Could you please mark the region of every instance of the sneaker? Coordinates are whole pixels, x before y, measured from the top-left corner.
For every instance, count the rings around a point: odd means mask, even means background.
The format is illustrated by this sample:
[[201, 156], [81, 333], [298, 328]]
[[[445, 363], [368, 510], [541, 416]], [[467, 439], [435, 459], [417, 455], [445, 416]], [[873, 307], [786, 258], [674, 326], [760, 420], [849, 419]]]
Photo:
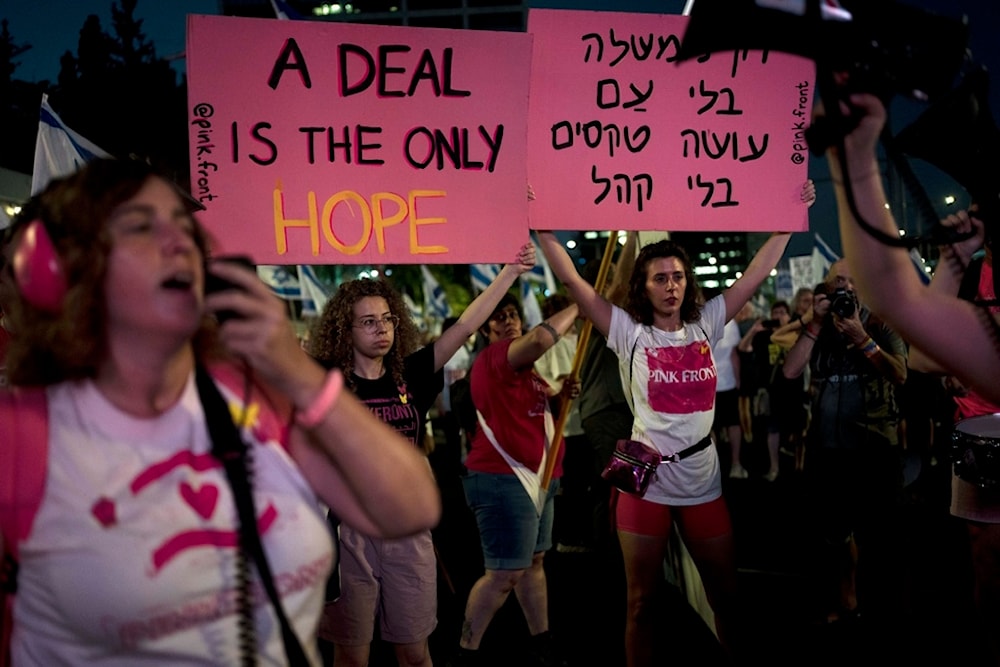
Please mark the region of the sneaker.
[[770, 471], [764, 475], [764, 479], [769, 482], [772, 482], [776, 480], [779, 474], [778, 471]]
[[744, 479], [748, 478], [748, 474], [746, 470], [738, 463], [734, 463], [731, 467], [729, 474], [729, 477], [735, 479]]
[[528, 659], [526, 663], [529, 667], [568, 667], [570, 663], [561, 655], [556, 646], [550, 631], [547, 631], [529, 638]]

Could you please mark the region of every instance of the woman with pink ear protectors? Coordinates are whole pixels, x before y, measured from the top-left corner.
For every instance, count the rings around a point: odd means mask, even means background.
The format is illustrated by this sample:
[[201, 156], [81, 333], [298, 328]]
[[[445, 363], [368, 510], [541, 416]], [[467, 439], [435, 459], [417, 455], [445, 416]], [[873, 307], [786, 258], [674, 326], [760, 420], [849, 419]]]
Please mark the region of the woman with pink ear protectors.
[[[340, 371], [328, 371], [302, 351], [282, 304], [250, 269], [227, 263], [206, 263], [207, 238], [177, 186], [144, 163], [99, 159], [37, 194], [14, 223], [0, 287], [12, 298], [8, 315], [15, 331], [6, 360], [11, 389], [0, 389], [0, 542], [6, 559], [16, 563], [16, 592], [3, 607], [4, 649], [12, 665], [255, 664], [320, 665], [315, 635], [336, 550], [325, 523], [325, 505], [357, 529], [380, 537], [400, 537], [433, 527], [441, 513], [438, 491], [422, 455], [345, 390]], [[206, 271], [232, 287], [205, 295]], [[214, 314], [221, 310], [236, 314], [220, 325]]]

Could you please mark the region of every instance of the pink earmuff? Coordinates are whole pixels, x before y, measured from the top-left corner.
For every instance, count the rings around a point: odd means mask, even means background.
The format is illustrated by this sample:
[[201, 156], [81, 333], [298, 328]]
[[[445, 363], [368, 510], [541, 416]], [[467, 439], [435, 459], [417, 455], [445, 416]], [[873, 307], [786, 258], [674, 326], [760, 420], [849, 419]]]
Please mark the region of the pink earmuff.
[[20, 293], [29, 304], [45, 312], [56, 313], [61, 310], [62, 302], [68, 288], [60, 260], [49, 235], [41, 220], [33, 220], [26, 227], [15, 251], [13, 259], [13, 271]]

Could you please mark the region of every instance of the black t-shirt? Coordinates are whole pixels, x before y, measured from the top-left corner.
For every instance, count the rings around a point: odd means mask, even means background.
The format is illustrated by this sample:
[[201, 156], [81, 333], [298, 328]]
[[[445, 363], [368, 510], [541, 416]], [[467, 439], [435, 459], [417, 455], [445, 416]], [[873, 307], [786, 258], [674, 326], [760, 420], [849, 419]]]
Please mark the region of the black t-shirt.
[[426, 414], [443, 388], [443, 369], [434, 370], [434, 349], [432, 344], [418, 349], [404, 360], [404, 386], [398, 387], [391, 374], [387, 372], [380, 378], [373, 380], [353, 375], [356, 395], [378, 418], [419, 446], [422, 441]]

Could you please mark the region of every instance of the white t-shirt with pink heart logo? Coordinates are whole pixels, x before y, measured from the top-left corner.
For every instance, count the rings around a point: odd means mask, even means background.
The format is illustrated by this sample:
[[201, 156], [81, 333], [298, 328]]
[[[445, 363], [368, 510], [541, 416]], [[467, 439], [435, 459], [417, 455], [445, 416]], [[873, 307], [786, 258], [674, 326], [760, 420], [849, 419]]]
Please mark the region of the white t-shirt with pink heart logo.
[[[122, 412], [105, 399], [90, 381], [64, 383], [48, 388], [49, 450], [45, 492], [30, 535], [21, 543], [12, 655], [16, 665], [235, 665], [239, 663], [235, 571], [237, 514], [225, 471], [212, 455], [204, 415], [192, 375], [178, 403], [156, 419], [139, 419]], [[286, 431], [268, 408], [250, 401], [248, 427], [242, 432], [251, 450], [254, 498], [261, 538], [286, 613], [313, 664], [320, 663], [314, 639], [334, 549], [319, 502], [280, 442]], [[282, 664], [285, 660], [280, 628], [254, 566], [255, 621], [260, 664]], [[230, 407], [240, 404], [240, 397], [219, 386]]]

